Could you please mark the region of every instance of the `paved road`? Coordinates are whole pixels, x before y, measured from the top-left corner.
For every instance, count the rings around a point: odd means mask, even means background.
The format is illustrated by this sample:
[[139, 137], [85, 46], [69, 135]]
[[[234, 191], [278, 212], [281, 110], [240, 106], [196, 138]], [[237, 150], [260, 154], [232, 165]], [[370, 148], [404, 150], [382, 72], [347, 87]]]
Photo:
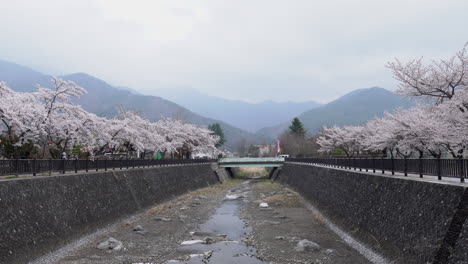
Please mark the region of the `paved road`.
[[[324, 220], [309, 210], [301, 197], [280, 185], [269, 181], [258, 180], [238, 180], [196, 191], [150, 209], [132, 219], [128, 219], [77, 244], [41, 260], [47, 263], [79, 264], [84, 263], [255, 263], [370, 263], [363, 256], [352, 248], [325, 225]], [[268, 203], [267, 207], [261, 208], [260, 203]]]

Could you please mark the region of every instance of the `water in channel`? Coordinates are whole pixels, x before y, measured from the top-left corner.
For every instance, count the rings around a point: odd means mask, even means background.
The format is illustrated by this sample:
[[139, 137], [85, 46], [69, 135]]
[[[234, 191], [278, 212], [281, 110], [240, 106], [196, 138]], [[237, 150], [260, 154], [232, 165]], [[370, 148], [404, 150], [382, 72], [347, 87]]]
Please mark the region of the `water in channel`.
[[[243, 241], [252, 230], [246, 226], [244, 221], [240, 217], [240, 210], [241, 204], [245, 202], [242, 193], [246, 189], [238, 189], [236, 190], [231, 190], [216, 211], [206, 222], [199, 226], [199, 230], [194, 234], [206, 237], [212, 237], [214, 242], [210, 244], [202, 243], [180, 246], [179, 250], [185, 252], [190, 253], [190, 259], [185, 262], [194, 264], [203, 263], [231, 263], [260, 264], [265, 263], [255, 257], [256, 249], [250, 246], [246, 245]], [[244, 188], [248, 188], [246, 184]]]

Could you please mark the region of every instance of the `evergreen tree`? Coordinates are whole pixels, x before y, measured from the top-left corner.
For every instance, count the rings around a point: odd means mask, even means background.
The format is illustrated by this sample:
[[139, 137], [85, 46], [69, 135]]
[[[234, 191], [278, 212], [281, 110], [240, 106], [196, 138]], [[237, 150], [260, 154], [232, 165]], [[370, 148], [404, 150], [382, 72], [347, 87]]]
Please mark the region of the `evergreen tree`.
[[214, 146], [219, 147], [223, 145], [224, 145], [225, 141], [225, 136], [223, 131], [219, 123], [215, 123], [210, 125], [209, 124], [208, 129], [214, 132], [212, 133], [220, 137], [220, 139], [216, 145]]
[[289, 127], [289, 132], [294, 135], [298, 136], [303, 137], [305, 136], [306, 132], [302, 123], [296, 116], [292, 121], [291, 125]]

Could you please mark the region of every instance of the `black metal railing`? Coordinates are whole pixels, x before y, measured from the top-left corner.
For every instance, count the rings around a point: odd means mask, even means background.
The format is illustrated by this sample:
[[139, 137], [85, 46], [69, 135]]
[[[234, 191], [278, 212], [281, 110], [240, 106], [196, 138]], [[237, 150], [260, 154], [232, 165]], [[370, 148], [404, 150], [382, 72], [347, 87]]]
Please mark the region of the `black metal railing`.
[[412, 159], [404, 159], [368, 158], [287, 158], [286, 162], [295, 162], [326, 166], [344, 169], [356, 170], [383, 174], [388, 173], [393, 175], [396, 173], [402, 173], [405, 177], [409, 174], [414, 174], [422, 178], [425, 176], [436, 176], [440, 180], [444, 177], [455, 178], [459, 178], [460, 182], [464, 182], [468, 177], [468, 159]]
[[67, 160], [43, 159], [16, 159], [12, 160], [0, 160], [0, 176], [30, 174], [34, 175], [48, 173], [60, 173], [64, 174], [68, 172], [78, 172], [99, 171], [118, 170], [136, 168], [142, 168], [158, 166], [192, 164], [198, 164], [216, 162], [216, 160], [210, 159], [162, 159], [158, 160], [152, 159], [105, 159], [85, 160], [71, 159]]

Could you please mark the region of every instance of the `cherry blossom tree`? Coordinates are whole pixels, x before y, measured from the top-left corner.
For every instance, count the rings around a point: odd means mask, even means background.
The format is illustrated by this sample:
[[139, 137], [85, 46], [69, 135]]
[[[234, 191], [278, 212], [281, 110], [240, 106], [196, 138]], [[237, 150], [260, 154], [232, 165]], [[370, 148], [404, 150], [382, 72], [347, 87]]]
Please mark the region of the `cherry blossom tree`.
[[38, 116], [38, 125], [34, 131], [37, 135], [37, 143], [42, 146], [43, 154], [48, 147], [51, 156], [56, 158], [60, 156], [65, 150], [74, 146], [82, 144], [88, 145], [99, 131], [93, 131], [96, 122], [95, 117], [71, 101], [76, 98], [87, 92], [85, 89], [70, 81], [66, 81], [59, 78], [52, 78], [52, 88], [47, 88], [37, 85], [37, 91], [32, 93], [41, 104], [43, 108], [40, 116]]
[[323, 127], [321, 133], [317, 139], [317, 142], [320, 146], [319, 152], [331, 153], [337, 149], [343, 150], [347, 157], [352, 157], [359, 154], [363, 147], [361, 138], [363, 134], [364, 128], [363, 126], [344, 126], [342, 127], [335, 126], [331, 127]]
[[420, 97], [425, 99], [434, 100], [438, 103], [440, 103], [447, 99], [452, 99], [458, 91], [466, 89], [468, 82], [468, 56], [466, 50], [468, 43], [455, 55], [447, 60], [433, 61], [432, 64], [426, 65], [423, 62], [423, 58], [413, 60], [403, 63], [397, 59], [393, 62], [389, 62], [386, 66], [393, 71], [393, 76], [399, 83], [399, 89], [397, 92], [403, 95], [413, 97]]
[[[467, 145], [466, 139], [467, 135], [468, 107], [468, 63], [467, 44], [453, 56], [446, 60], [434, 61], [426, 66], [423, 62], [422, 58], [404, 63], [397, 60], [386, 65], [391, 69], [396, 80], [399, 81], [399, 89], [397, 92], [403, 95], [421, 99], [433, 104], [433, 108], [426, 108], [425, 113], [421, 113], [421, 121], [418, 128], [425, 128], [426, 133], [421, 136], [428, 136], [429, 130], [433, 133], [430, 139], [431, 147], [427, 149], [433, 156], [441, 156], [438, 152], [442, 153], [444, 151], [437, 148], [441, 146], [454, 157], [460, 156]], [[414, 115], [417, 113], [407, 113], [407, 115]]]
[[393, 71], [394, 78], [400, 83], [397, 92], [405, 96], [419, 99], [425, 102], [409, 109], [399, 109], [392, 113], [386, 113], [384, 117], [371, 120], [362, 126], [352, 126], [324, 128], [322, 133], [317, 142], [321, 147], [320, 152], [330, 152], [337, 148], [343, 150], [349, 157], [364, 150], [370, 153], [389, 153], [393, 157], [394, 153], [399, 156], [409, 157], [417, 153], [419, 157], [429, 155], [436, 158], [440, 158], [444, 152], [454, 157], [461, 157], [468, 144], [468, 65], [467, 44], [452, 57], [447, 60], [433, 61], [429, 64], [425, 64], [422, 59], [412, 60], [406, 63], [396, 60], [386, 65]]
[[58, 157], [61, 153], [77, 146], [81, 146], [90, 152], [101, 152], [107, 149], [128, 151], [138, 151], [143, 153], [163, 151], [181, 157], [195, 151], [207, 153], [217, 153], [216, 144], [220, 139], [209, 130], [192, 124], [183, 123], [182, 121], [163, 118], [159, 121], [153, 123], [142, 117], [136, 111], [130, 111], [120, 108], [116, 117], [112, 118], [99, 117], [86, 111], [80, 106], [74, 103], [73, 99], [87, 93], [85, 89], [70, 81], [66, 81], [59, 78], [52, 78], [52, 88], [37, 86], [37, 90], [32, 93], [21, 93], [13, 91], [4, 83], [0, 83], [0, 132], [13, 142], [20, 145], [27, 141], [31, 141], [42, 149], [42, 156], [44, 156], [47, 149], [53, 157]]
[[164, 151], [171, 153], [176, 153], [180, 155], [189, 154], [195, 151], [199, 152], [212, 154], [215, 155], [218, 151], [215, 145], [220, 139], [217, 135], [212, 135], [212, 131], [206, 128], [204, 128], [191, 124], [181, 122], [183, 121], [164, 118], [155, 123], [155, 129], [165, 136], [166, 143], [164, 146]]
[[19, 144], [28, 140], [37, 140], [38, 133], [37, 129], [40, 123], [40, 118], [43, 113], [43, 107], [33, 94], [29, 93], [19, 93], [14, 91], [4, 83], [0, 82], [0, 119], [1, 121], [0, 128], [6, 138], [14, 144]]

